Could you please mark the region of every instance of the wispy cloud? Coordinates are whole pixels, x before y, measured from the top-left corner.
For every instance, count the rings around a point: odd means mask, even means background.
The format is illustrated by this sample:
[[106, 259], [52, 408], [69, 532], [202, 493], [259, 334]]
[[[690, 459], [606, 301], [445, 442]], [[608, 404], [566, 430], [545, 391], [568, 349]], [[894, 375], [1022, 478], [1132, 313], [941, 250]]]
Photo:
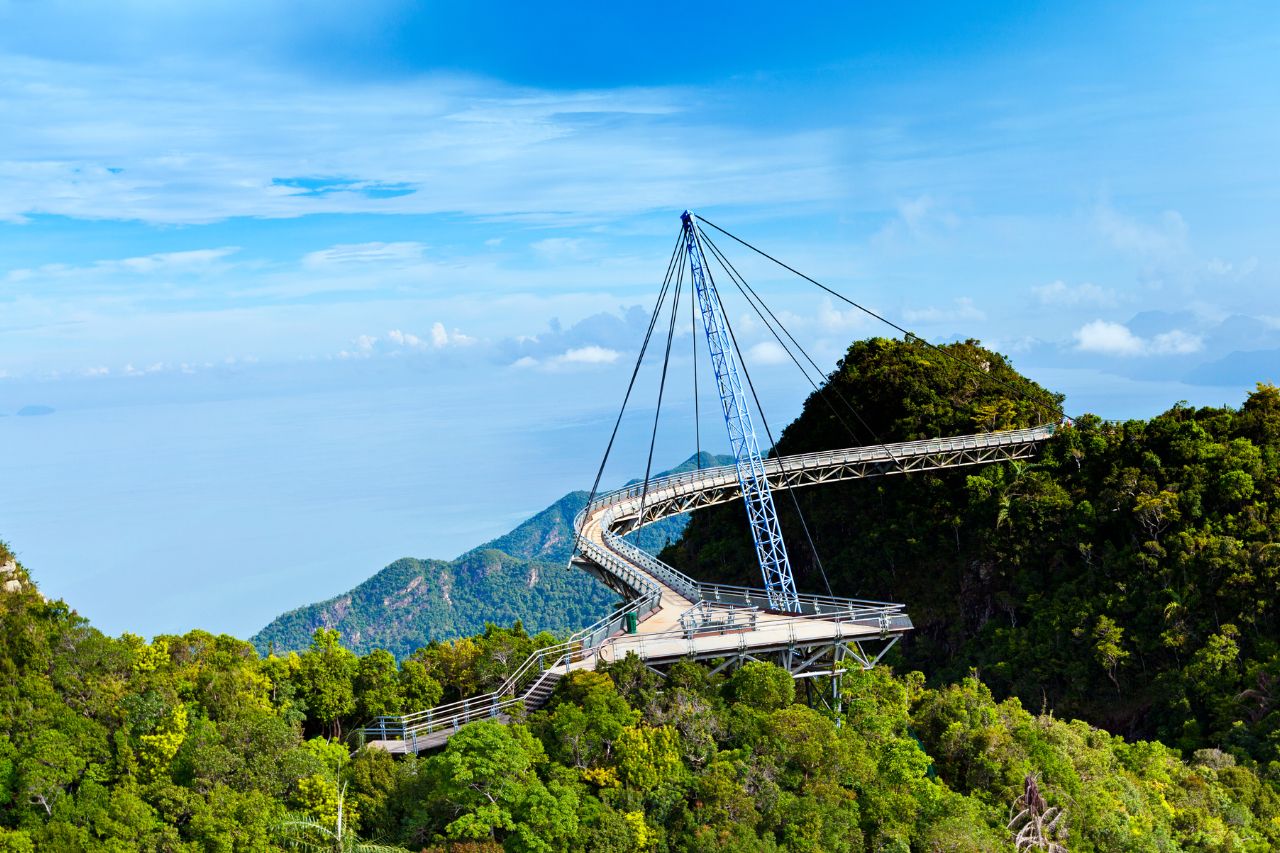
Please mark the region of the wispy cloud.
[[985, 319], [985, 313], [976, 307], [972, 299], [968, 297], [957, 297], [949, 307], [940, 307], [934, 306], [921, 309], [908, 309], [903, 312], [903, 316], [906, 321], [914, 323], [935, 323], [947, 321], [977, 321]]
[[302, 259], [302, 266], [309, 269], [323, 269], [353, 265], [381, 264], [386, 265], [404, 265], [418, 263], [423, 259], [425, 250], [423, 244], [415, 242], [398, 242], [392, 243], [371, 242], [358, 244], [340, 244], [306, 254]]
[[834, 197], [839, 149], [828, 132], [718, 126], [694, 115], [683, 118], [685, 145], [671, 145], [669, 117], [686, 113], [697, 99], [685, 88], [550, 92], [442, 75], [390, 83], [335, 82], [319, 88], [300, 78], [234, 68], [137, 66], [134, 70], [0, 55], [7, 140], [0, 161], [0, 221], [43, 213], [90, 219], [135, 219], [159, 223], [201, 223], [239, 216], [288, 217], [319, 213], [461, 213], [472, 216], [611, 217], [671, 206], [673, 197], [764, 205]]
[[153, 254], [119, 259], [104, 259], [85, 265], [49, 264], [34, 268], [23, 268], [12, 270], [6, 274], [6, 280], [13, 283], [29, 282], [40, 279], [64, 279], [94, 276], [125, 276], [133, 280], [144, 277], [206, 274], [213, 270], [225, 268], [225, 261], [240, 250], [237, 246]]
[[1103, 288], [1091, 283], [1086, 282], [1071, 286], [1060, 280], [1034, 287], [1032, 291], [1042, 305], [1071, 307], [1082, 306], [1114, 306], [1118, 300], [1116, 293], [1112, 290]]
[[1167, 210], [1160, 214], [1154, 222], [1147, 222], [1121, 213], [1108, 203], [1103, 203], [1096, 209], [1094, 219], [1095, 226], [1101, 235], [1115, 248], [1148, 258], [1166, 259], [1185, 254], [1188, 250], [1188, 226], [1181, 214], [1175, 210]]

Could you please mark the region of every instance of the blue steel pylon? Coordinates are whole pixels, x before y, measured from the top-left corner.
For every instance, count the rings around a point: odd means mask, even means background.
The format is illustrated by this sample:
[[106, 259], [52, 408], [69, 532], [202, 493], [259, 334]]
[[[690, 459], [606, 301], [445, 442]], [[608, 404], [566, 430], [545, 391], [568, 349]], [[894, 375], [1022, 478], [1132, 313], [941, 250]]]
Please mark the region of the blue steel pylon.
[[737, 473], [770, 606], [777, 610], [795, 612], [800, 610], [794, 579], [763, 463], [747, 400], [739, 374], [732, 341], [719, 297], [713, 282], [707, 274], [698, 228], [691, 212], [685, 211], [682, 216], [684, 238], [690, 266], [691, 279], [696, 291], [731, 447], [735, 457]]

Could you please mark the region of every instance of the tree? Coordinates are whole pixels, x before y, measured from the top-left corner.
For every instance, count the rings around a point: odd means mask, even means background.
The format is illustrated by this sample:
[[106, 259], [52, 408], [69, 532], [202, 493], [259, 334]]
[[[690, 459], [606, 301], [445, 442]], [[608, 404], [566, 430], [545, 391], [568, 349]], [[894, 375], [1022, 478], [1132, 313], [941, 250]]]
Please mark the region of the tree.
[[444, 835], [452, 839], [507, 839], [509, 847], [519, 850], [566, 850], [577, 830], [576, 793], [559, 783], [544, 784], [535, 773], [535, 763], [543, 759], [541, 746], [522, 725], [505, 726], [493, 721], [480, 721], [463, 726], [448, 742], [443, 752], [427, 761], [426, 777], [438, 781], [432, 792], [435, 810], [445, 816]]
[[314, 633], [311, 646], [301, 657], [299, 679], [310, 716], [329, 727], [330, 737], [341, 739], [341, 719], [356, 710], [353, 680], [357, 666], [357, 657], [340, 644], [340, 632], [319, 627]]
[[651, 792], [661, 784], [677, 782], [682, 774], [683, 768], [678, 747], [678, 736], [675, 730], [668, 726], [652, 727], [643, 726], [623, 729], [616, 742], [616, 764], [621, 779], [625, 785], [642, 793]]
[[345, 812], [345, 784], [331, 797], [322, 794], [324, 802], [322, 809], [327, 813], [332, 804], [332, 821], [309, 815], [295, 815], [279, 823], [277, 829], [288, 847], [318, 853], [409, 853], [405, 849], [360, 841], [350, 827]]
[[735, 671], [726, 684], [726, 692], [733, 700], [761, 711], [772, 711], [792, 705], [795, 698], [795, 681], [787, 671], [771, 663], [751, 660]]
[[1043, 850], [1049, 853], [1066, 853], [1066, 847], [1058, 840], [1065, 838], [1064, 828], [1061, 824], [1065, 815], [1059, 807], [1047, 805], [1040, 793], [1036, 775], [1030, 772], [1026, 777], [1022, 794], [1014, 802], [1012, 816], [1007, 826], [1013, 834], [1014, 847], [1019, 851]]
[[358, 660], [353, 688], [356, 698], [356, 710], [361, 720], [368, 720], [381, 715], [392, 715], [401, 712], [403, 704], [402, 686], [394, 657], [386, 650], [376, 649]]
[[59, 730], [46, 730], [38, 733], [24, 750], [25, 756], [20, 763], [19, 771], [21, 790], [29, 803], [43, 809], [47, 816], [52, 816], [54, 807], [85, 769], [87, 761], [77, 750], [71, 739]]
[[433, 707], [440, 702], [443, 692], [441, 684], [429, 674], [426, 667], [420, 660], [408, 659], [401, 663], [399, 673], [400, 691], [403, 708], [411, 712], [423, 710]]

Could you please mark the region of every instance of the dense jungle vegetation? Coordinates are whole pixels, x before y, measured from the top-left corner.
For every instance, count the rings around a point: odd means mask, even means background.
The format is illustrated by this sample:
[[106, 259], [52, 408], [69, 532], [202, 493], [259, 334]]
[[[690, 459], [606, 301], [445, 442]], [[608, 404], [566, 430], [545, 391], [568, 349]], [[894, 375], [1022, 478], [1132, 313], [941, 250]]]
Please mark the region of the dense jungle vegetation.
[[[552, 635], [490, 625], [473, 637], [433, 642], [399, 658], [379, 648], [358, 656], [335, 629], [319, 628], [300, 652], [263, 655], [248, 641], [196, 631], [180, 636], [104, 637], [61, 601], [46, 601], [6, 547], [0, 556], [0, 851], [143, 851], [404, 850], [461, 853], [508, 851], [1013, 851], [1017, 832], [1076, 851], [1266, 851], [1280, 848], [1276, 623], [1280, 470], [1280, 391], [1264, 384], [1237, 410], [1175, 408], [1152, 421], [1112, 424], [1085, 417], [1061, 431], [1035, 460], [932, 474], [886, 477], [797, 493], [835, 592], [907, 601], [919, 628], [890, 667], [845, 674], [837, 710], [823, 678], [800, 684], [767, 662], [712, 676], [702, 664], [680, 663], [662, 680], [634, 659], [562, 679], [547, 707], [506, 726], [490, 722], [467, 725], [437, 752], [404, 759], [359, 746], [362, 721], [489, 691]], [[1022, 425], [1053, 416], [1061, 401], [1017, 375], [1001, 357], [968, 343], [947, 348], [1002, 386], [912, 341], [858, 342], [780, 441], [782, 452], [947, 434]], [[719, 578], [756, 581], [739, 506], [697, 512], [668, 557]], [[822, 590], [821, 576], [802, 542], [789, 542], [805, 590]]]
[[[1148, 421], [1109, 423], [1087, 415], [1061, 431], [1034, 460], [852, 482], [796, 492], [834, 593], [907, 602], [916, 627], [897, 660], [899, 668], [920, 669], [937, 685], [975, 673], [999, 696], [1016, 696], [1028, 707], [1080, 718], [1128, 737], [1155, 738], [1186, 752], [1213, 747], [1280, 772], [1280, 641], [1276, 594], [1280, 591], [1280, 389], [1263, 383], [1238, 409], [1176, 407]], [[820, 394], [815, 393], [778, 442], [784, 455], [879, 440], [896, 441], [1030, 425], [1052, 419], [1060, 400], [1017, 374], [1002, 357], [970, 342], [949, 345], [942, 354], [919, 342], [876, 339], [854, 343]], [[682, 540], [663, 554], [669, 562], [703, 578], [749, 581], [753, 574], [753, 553], [740, 508], [731, 505], [695, 512]], [[821, 592], [823, 581], [788, 499], [777, 503], [802, 588]]]
[[399, 664], [385, 650], [358, 657], [322, 628], [304, 653], [262, 659], [248, 642], [199, 632], [153, 639], [104, 637], [59, 602], [44, 601], [19, 567], [20, 589], [0, 593], [0, 851], [217, 851], [322, 850], [535, 851], [1011, 851], [1010, 809], [1034, 773], [1049, 807], [1066, 811], [1055, 836], [1074, 850], [1180, 850], [1265, 851], [1280, 845], [1280, 803], [1272, 780], [1222, 750], [1202, 749], [1186, 760], [1159, 742], [1129, 743], [1085, 724], [1027, 712], [1016, 699], [1000, 702], [975, 678], [930, 690], [919, 673], [895, 677], [885, 668], [845, 676], [842, 713], [807, 705], [787, 672], [762, 662], [716, 678], [698, 664], [678, 664], [664, 682], [632, 657], [602, 671], [581, 671], [562, 681], [548, 707], [511, 726], [488, 722], [467, 725], [435, 754], [399, 760], [373, 748], [350, 752], [349, 727], [368, 717], [489, 689], [550, 635], [530, 637], [518, 626], [424, 648]]

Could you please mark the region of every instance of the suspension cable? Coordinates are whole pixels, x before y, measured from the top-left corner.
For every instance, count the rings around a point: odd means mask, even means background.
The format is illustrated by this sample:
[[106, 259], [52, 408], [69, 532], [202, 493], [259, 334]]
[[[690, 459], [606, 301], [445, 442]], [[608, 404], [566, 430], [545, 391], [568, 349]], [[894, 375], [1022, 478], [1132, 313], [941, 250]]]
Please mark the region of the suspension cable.
[[[626, 392], [587, 501], [588, 509], [598, 493], [599, 485], [616, 438], [654, 329], [667, 294], [673, 273], [682, 250], [683, 233], [677, 239], [660, 292], [654, 306], [645, 336], [642, 343]], [[577, 554], [581, 533], [575, 527], [575, 535], [571, 554]]]
[[1044, 412], [1051, 414], [1055, 419], [1063, 417], [1064, 413], [1035, 399], [1020, 389], [993, 376], [979, 367], [893, 322], [785, 263], [701, 216], [695, 214], [697, 219], [747, 248], [805, 280], [849, 305], [891, 327], [908, 337], [919, 341], [934, 351], [997, 384]]
[[[817, 550], [793, 489], [786, 489], [791, 498], [802, 526], [806, 539], [829, 595], [834, 595]], [[771, 447], [776, 454], [776, 443], [749, 371], [744, 360], [740, 358], [740, 365], [751, 393]], [[742, 351], [737, 342], [727, 311], [723, 311], [723, 315], [733, 348], [741, 355]], [[709, 263], [704, 270], [710, 286], [713, 290], [715, 286]], [[701, 230], [695, 227], [693, 231], [695, 239], [701, 244]], [[778, 454], [779, 468], [785, 473], [785, 464]]]
[[[706, 243], [739, 291], [809, 383], [820, 398], [824, 400], [836, 418], [844, 427], [857, 444], [862, 440], [847, 422], [804, 367], [790, 350], [763, 314], [761, 308], [805, 358], [820, 377], [828, 378], [804, 348], [786, 328], [781, 321], [708, 236], [704, 235]], [[902, 465], [891, 449], [832, 382], [828, 387], [862, 425], [871, 437], [901, 469]]]
[[641, 494], [639, 512], [632, 529], [640, 527], [644, 522], [644, 514], [660, 415], [662, 406], [677, 316], [680, 308], [680, 298], [684, 274], [684, 264], [683, 259], [678, 267], [674, 292], [673, 291], [668, 332], [654, 417], [650, 444]]

